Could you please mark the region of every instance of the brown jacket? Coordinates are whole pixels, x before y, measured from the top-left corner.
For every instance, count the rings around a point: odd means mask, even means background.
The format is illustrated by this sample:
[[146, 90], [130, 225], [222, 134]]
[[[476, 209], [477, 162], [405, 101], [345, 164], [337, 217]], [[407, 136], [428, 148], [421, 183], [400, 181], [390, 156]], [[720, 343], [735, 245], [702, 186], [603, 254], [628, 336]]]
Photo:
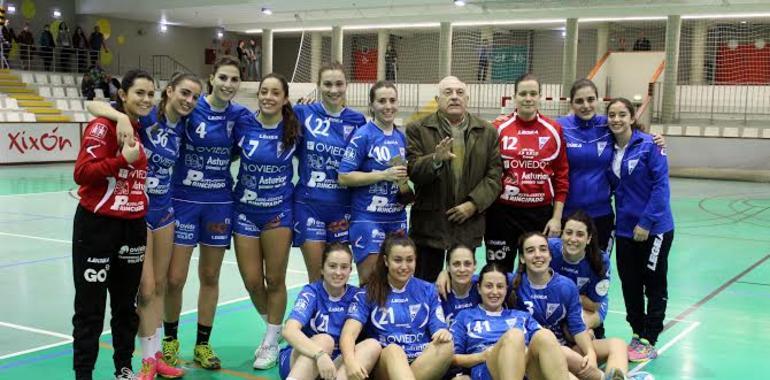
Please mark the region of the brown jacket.
[[[497, 198], [501, 190], [501, 162], [496, 131], [488, 122], [469, 114], [465, 115], [470, 119], [466, 135], [465, 163], [458, 196], [456, 200], [454, 179], [449, 162], [445, 162], [440, 168], [434, 169], [432, 158], [436, 146], [446, 135], [440, 129], [438, 112], [406, 126], [408, 171], [409, 178], [415, 184], [416, 200], [411, 209], [410, 228], [409, 235], [417, 244], [442, 249], [446, 249], [459, 242], [472, 248], [480, 246], [485, 230], [485, 211]], [[446, 213], [451, 208], [471, 199], [479, 211], [461, 224], [449, 223]]]

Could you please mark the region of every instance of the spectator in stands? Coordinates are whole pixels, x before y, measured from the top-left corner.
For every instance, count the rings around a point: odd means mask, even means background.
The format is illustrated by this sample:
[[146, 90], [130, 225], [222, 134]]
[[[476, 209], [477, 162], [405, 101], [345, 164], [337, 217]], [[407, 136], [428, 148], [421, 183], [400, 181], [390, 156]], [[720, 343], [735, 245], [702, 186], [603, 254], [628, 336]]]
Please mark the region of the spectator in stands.
[[53, 36], [50, 30], [49, 24], [45, 24], [40, 36], [39, 42], [40, 48], [40, 55], [43, 61], [44, 65], [44, 69], [47, 71], [51, 71], [52, 67], [51, 66], [53, 59], [55, 44]]
[[81, 92], [82, 96], [89, 100], [93, 100], [95, 96], [95, 83], [89, 72], [86, 72], [83, 77], [81, 84]]
[[467, 112], [468, 96], [466, 84], [452, 75], [439, 81], [437, 101], [438, 111], [406, 126], [408, 174], [415, 187], [416, 199], [411, 209], [411, 223], [409, 235], [418, 246], [415, 277], [434, 283], [443, 266], [446, 249], [459, 243], [474, 249], [480, 246], [485, 229], [485, 211], [500, 195], [502, 165], [496, 130], [487, 122]]
[[94, 30], [91, 34], [89, 38], [90, 56], [90, 65], [96, 65], [99, 57], [99, 53], [102, 48], [106, 52], [110, 52], [106, 45], [104, 35], [101, 33], [99, 25], [94, 26]]
[[249, 44], [245, 44], [244, 51], [246, 62], [246, 74], [243, 80], [253, 80], [255, 75], [254, 68], [254, 61], [255, 57], [254, 55], [254, 51], [250, 43]]
[[88, 60], [86, 54], [89, 48], [88, 41], [87, 37], [80, 26], [77, 26], [72, 36], [72, 41], [74, 49], [76, 49], [76, 56], [78, 72], [85, 72], [86, 70]]
[[4, 51], [6, 57], [10, 50], [14, 41], [16, 41], [16, 36], [14, 30], [10, 26], [10, 20], [6, 20], [5, 24], [2, 25], [2, 33], [3, 43], [2, 41]]
[[254, 53], [254, 63], [253, 61], [254, 71], [255, 75], [253, 80], [258, 81], [261, 79], [261, 62], [262, 60], [261, 47], [257, 46], [256, 41], [252, 39], [251, 41], [252, 49]]
[[237, 48], [236, 48], [238, 60], [239, 60], [240, 66], [241, 77], [246, 78], [247, 74], [248, 60], [245, 51], [246, 45], [245, 47], [246, 42], [243, 40], [239, 40]]
[[72, 52], [73, 43], [69, 28], [65, 22], [60, 22], [58, 29], [58, 34], [56, 38], [56, 44], [60, 49], [60, 65], [61, 70], [66, 72], [70, 71], [70, 59]]
[[482, 39], [482, 43], [478, 50], [478, 57], [477, 82], [485, 82], [486, 80], [489, 64], [490, 53], [491, 47], [488, 39]]
[[389, 42], [386, 51], [385, 56], [386, 68], [386, 80], [391, 81], [396, 81], [397, 73], [397, 62], [398, 56], [393, 44]]
[[22, 32], [18, 36], [17, 41], [20, 45], [20, 54], [21, 66], [24, 71], [24, 69], [29, 70], [31, 67], [31, 53], [34, 52], [34, 37], [30, 30], [29, 23], [25, 23]]
[[644, 32], [640, 32], [638, 38], [635, 42], [633, 46], [633, 51], [650, 51], [651, 49], [651, 43], [645, 36]]
[[110, 98], [111, 101], [116, 101], [118, 95], [118, 91], [120, 88], [120, 81], [116, 78], [107, 74], [104, 89], [106, 89], [105, 96]]

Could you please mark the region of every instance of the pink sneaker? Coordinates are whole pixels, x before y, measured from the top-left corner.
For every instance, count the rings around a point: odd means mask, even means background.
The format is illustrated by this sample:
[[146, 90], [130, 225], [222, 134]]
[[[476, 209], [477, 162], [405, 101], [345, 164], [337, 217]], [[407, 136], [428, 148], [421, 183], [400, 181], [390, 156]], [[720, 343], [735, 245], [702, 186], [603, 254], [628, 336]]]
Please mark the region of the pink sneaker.
[[157, 375], [164, 378], [178, 378], [184, 376], [185, 372], [182, 368], [179, 368], [168, 365], [163, 359], [163, 355], [160, 351], [155, 354], [156, 367]]
[[643, 362], [651, 360], [657, 358], [657, 351], [654, 346], [649, 343], [646, 339], [637, 340], [637, 344], [633, 346], [629, 346], [628, 356], [630, 362]]
[[156, 358], [146, 358], [142, 360], [142, 366], [140, 372], [136, 374], [136, 380], [155, 380], [156, 376]]

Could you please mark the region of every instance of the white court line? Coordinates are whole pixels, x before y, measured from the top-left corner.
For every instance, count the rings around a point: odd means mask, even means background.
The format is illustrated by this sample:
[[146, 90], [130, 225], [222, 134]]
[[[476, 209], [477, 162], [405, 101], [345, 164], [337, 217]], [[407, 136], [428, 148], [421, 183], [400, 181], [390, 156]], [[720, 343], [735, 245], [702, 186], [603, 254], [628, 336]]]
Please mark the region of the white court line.
[[[676, 343], [687, 335], [699, 326], [702, 322], [691, 322], [692, 324], [690, 325], [662, 347], [658, 351], [658, 357], [659, 357]], [[629, 371], [629, 374], [632, 374], [642, 370], [646, 366], [654, 360], [652, 360], [641, 363]]]
[[36, 333], [66, 339], [70, 339], [71, 341], [71, 336], [51, 331], [25, 326], [15, 324], [6, 322], [0, 322], [0, 326], [2, 326], [18, 330]]
[[0, 235], [5, 236], [23, 238], [45, 241], [61, 243], [67, 244], [71, 244], [71, 240], [65, 240], [48, 238], [28, 235], [10, 233], [4, 232], [0, 232]]
[[[68, 340], [58, 343], [50, 344], [12, 353], [0, 356], [0, 360], [8, 359], [24, 355], [70, 344], [72, 341], [71, 337], [61, 334], [62, 336], [66, 336]], [[217, 308], [223, 306], [244, 301], [250, 299], [250, 297], [246, 296], [222, 302], [217, 304]], [[297, 289], [305, 286], [305, 282], [287, 287], [287, 290]], [[196, 313], [199, 309], [195, 308], [181, 313], [180, 316]], [[104, 330], [101, 335], [106, 335], [111, 333], [111, 330]], [[353, 275], [351, 275], [351, 280], [353, 279]]]
[[62, 191], [42, 192], [30, 193], [14, 194], [10, 194], [0, 195], [0, 198], [23, 197], [34, 196], [43, 195], [56, 194], [67, 193], [71, 190], [64, 190]]

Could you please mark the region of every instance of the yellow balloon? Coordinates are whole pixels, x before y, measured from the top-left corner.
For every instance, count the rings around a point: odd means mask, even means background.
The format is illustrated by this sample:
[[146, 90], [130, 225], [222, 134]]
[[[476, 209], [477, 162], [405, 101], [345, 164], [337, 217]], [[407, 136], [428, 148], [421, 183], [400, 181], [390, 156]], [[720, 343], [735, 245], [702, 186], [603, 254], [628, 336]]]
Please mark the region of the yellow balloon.
[[106, 51], [102, 49], [100, 52], [100, 62], [102, 67], [106, 67], [110, 65], [113, 61], [113, 56], [111, 51]]
[[97, 26], [99, 26], [101, 32], [104, 36], [105, 40], [110, 38], [111, 34], [111, 24], [109, 20], [105, 19], [99, 19], [96, 23]]
[[50, 30], [53, 36], [54, 40], [54, 41], [58, 38], [59, 28], [59, 27], [61, 23], [60, 19], [55, 21], [53, 21], [50, 25]]
[[116, 37], [116, 41], [118, 45], [123, 45], [125, 42], [125, 37], [124, 35], [120, 35]]
[[36, 14], [36, 7], [35, 3], [31, 0], [23, 0], [22, 5], [22, 15], [23, 15], [25, 19], [33, 19]]

